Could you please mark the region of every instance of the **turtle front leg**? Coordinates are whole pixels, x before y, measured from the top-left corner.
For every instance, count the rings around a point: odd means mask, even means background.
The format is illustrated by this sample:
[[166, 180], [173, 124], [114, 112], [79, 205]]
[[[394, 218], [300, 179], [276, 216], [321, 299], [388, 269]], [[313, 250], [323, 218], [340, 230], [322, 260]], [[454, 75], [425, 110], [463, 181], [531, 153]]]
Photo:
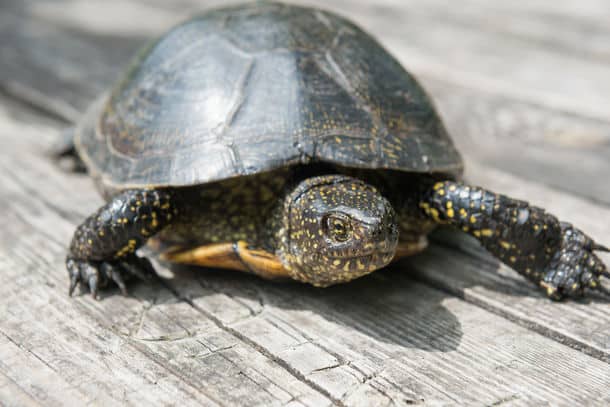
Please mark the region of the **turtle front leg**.
[[168, 225], [177, 212], [171, 191], [161, 190], [128, 190], [120, 193], [83, 222], [75, 231], [66, 260], [70, 281], [69, 293], [71, 296], [78, 283], [89, 288], [92, 295], [97, 298], [98, 289], [105, 286], [112, 281], [126, 294], [126, 289], [123, 277], [126, 273], [144, 278], [154, 272], [151, 264], [147, 259], [138, 257], [134, 252], [153, 235]]
[[600, 283], [601, 276], [608, 278], [610, 274], [601, 260], [593, 252], [609, 250], [596, 243], [581, 231], [568, 223], [561, 222], [554, 216], [537, 207], [530, 205], [526, 202], [517, 200], [479, 188], [449, 181], [435, 183], [424, 195], [419, 205], [426, 214], [438, 223], [451, 225], [468, 233], [477, 238], [487, 250], [503, 262], [543, 288], [549, 297], [556, 300], [566, 297], [582, 296], [586, 288], [608, 292]]

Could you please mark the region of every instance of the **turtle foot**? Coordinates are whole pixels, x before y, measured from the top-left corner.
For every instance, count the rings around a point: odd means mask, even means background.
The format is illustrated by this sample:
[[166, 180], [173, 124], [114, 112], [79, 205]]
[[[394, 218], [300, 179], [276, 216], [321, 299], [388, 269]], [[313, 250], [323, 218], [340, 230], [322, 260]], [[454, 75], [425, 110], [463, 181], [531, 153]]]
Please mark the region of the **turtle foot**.
[[605, 265], [594, 252], [599, 251], [610, 251], [609, 249], [596, 243], [581, 231], [566, 223], [561, 223], [562, 232], [560, 249], [554, 254], [544, 271], [539, 284], [546, 292], [548, 297], [555, 300], [560, 300], [567, 297], [582, 297], [587, 290], [596, 290], [610, 295], [610, 291], [602, 285], [602, 280], [610, 278], [610, 274]]
[[145, 281], [149, 281], [156, 275], [153, 267], [149, 260], [132, 254], [131, 256], [111, 261], [89, 261], [69, 257], [65, 260], [70, 280], [69, 293], [71, 297], [76, 287], [80, 284], [81, 289], [88, 289], [94, 299], [99, 300], [99, 290], [107, 287], [113, 284], [118, 286], [123, 295], [127, 296], [128, 294], [125, 282], [135, 276], [139, 279]]

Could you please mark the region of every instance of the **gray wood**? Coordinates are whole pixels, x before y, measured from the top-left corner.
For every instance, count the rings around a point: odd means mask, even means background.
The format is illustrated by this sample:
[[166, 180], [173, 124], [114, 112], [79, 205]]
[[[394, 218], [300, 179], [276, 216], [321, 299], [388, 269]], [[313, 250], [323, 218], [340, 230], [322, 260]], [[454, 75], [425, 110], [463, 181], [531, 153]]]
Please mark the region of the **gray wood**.
[[[88, 297], [66, 298], [65, 247], [76, 224], [101, 203], [88, 178], [62, 173], [46, 155], [60, 128], [57, 119], [72, 121], [99, 90], [113, 80], [135, 47], [192, 9], [155, 0], [51, 3], [5, 1], [0, 15], [0, 82], [6, 97], [0, 97], [0, 226], [0, 274], [4, 278], [0, 293], [0, 404], [33, 405], [84, 404], [212, 404], [359, 405], [410, 404], [541, 405], [608, 405], [610, 380], [607, 299], [596, 297], [588, 304], [549, 302], [507, 267], [499, 267], [467, 239], [443, 236], [427, 254], [348, 285], [322, 290], [294, 284], [273, 284], [237, 273], [158, 268], [166, 280], [151, 285], [133, 284], [131, 298], [109, 295], [99, 304]], [[458, 140], [475, 157], [482, 127], [508, 146], [519, 135], [543, 151], [548, 144], [537, 133], [551, 133], [552, 145], [583, 140], [578, 136], [553, 137], [558, 132], [589, 131], [591, 148], [604, 153], [607, 123], [579, 112], [567, 115], [546, 99], [529, 98], [461, 76], [439, 79], [433, 69], [423, 76], [451, 125], [461, 134]], [[540, 204], [577, 224], [603, 242], [610, 242], [607, 207], [488, 167], [470, 165], [469, 180]], [[361, 21], [379, 21], [361, 1], [349, 8], [336, 0], [329, 6], [342, 7], [344, 12], [361, 13]], [[565, 156], [579, 160], [602, 156], [584, 153]], [[544, 168], [559, 168], [560, 161], [545, 158]], [[391, 44], [401, 58], [411, 51]], [[573, 10], [562, 5], [556, 12], [570, 16]], [[593, 165], [586, 174], [593, 176], [600, 174]], [[430, 14], [443, 4], [433, 2]], [[545, 7], [532, 6], [541, 15]], [[551, 184], [552, 174], [541, 181]], [[476, 38], [467, 44], [481, 44]]]

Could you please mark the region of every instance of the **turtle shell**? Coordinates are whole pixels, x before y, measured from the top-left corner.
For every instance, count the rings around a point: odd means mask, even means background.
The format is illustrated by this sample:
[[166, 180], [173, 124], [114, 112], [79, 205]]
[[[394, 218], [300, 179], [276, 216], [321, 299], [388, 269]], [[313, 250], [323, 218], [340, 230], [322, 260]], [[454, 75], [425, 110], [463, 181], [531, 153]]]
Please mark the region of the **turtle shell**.
[[92, 107], [77, 132], [77, 148], [88, 167], [105, 185], [119, 188], [149, 186], [180, 186], [200, 184], [292, 165], [325, 162], [350, 167], [459, 175], [462, 170], [462, 161], [429, 98], [413, 77], [373, 38], [349, 21], [329, 12], [269, 2], [260, 2], [241, 6], [213, 10], [176, 27], [140, 53], [124, 78], [108, 95]]

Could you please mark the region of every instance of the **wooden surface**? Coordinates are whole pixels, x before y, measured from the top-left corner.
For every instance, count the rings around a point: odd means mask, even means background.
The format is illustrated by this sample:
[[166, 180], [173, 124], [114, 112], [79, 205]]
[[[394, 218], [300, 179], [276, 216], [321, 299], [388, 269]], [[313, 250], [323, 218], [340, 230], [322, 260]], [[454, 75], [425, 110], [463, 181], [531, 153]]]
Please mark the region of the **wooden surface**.
[[[274, 284], [234, 272], [158, 269], [163, 279], [151, 284], [131, 284], [128, 299], [111, 289], [99, 303], [86, 296], [67, 297], [67, 276], [63, 264], [66, 246], [76, 225], [102, 203], [87, 177], [63, 172], [48, 156], [62, 129], [77, 119], [94, 97], [114, 81], [138, 47], [180, 20], [220, 1], [104, 0], [0, 0], [0, 278], [0, 405], [288, 405], [576, 405], [609, 405], [610, 396], [610, 299], [595, 295], [587, 301], [552, 303], [507, 267], [498, 264], [468, 238], [447, 232], [436, 234], [434, 245], [424, 254], [350, 284], [322, 290], [296, 284]], [[490, 2], [483, 0], [464, 0], [457, 8], [451, 0], [311, 1], [351, 17], [372, 33], [421, 79], [434, 98], [449, 129], [468, 160], [468, 180], [544, 206], [565, 220], [574, 222], [601, 242], [610, 243], [610, 191], [607, 179], [610, 163], [610, 8], [604, 0]]]

